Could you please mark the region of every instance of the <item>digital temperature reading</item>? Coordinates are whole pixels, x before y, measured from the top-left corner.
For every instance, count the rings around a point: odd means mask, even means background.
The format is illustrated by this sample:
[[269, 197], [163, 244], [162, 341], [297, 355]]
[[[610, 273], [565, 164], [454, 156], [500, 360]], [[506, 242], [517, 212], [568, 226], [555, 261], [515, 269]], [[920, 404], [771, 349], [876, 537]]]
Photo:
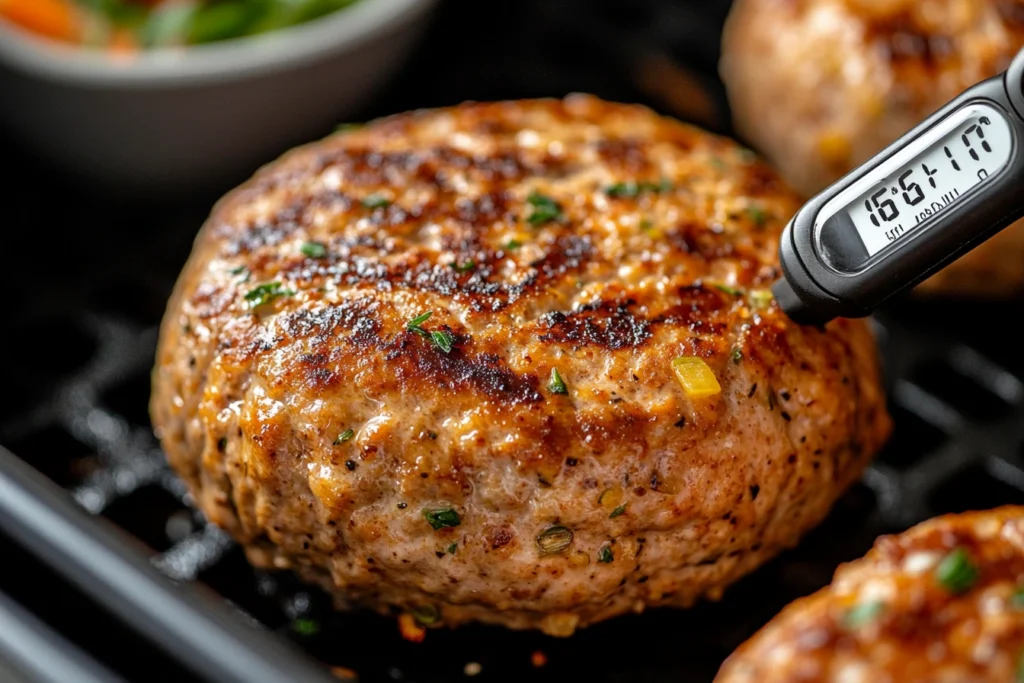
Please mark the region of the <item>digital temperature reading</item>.
[[1012, 148], [1012, 135], [1010, 127], [999, 111], [986, 105], [974, 105], [967, 108], [946, 123], [954, 128], [947, 133], [936, 131], [943, 136], [908, 162], [901, 164], [897, 171], [874, 183], [871, 189], [852, 202], [846, 210], [849, 219], [864, 245], [868, 257], [873, 256], [963, 199], [966, 194], [1002, 169], [1009, 161]]
[[920, 284], [1024, 215], [1024, 49], [1020, 50], [1005, 71], [971, 86], [854, 169], [811, 198], [793, 215], [780, 238], [778, 255], [783, 275], [772, 284], [772, 292], [781, 309], [798, 324], [823, 325], [834, 318], [864, 318], [893, 296]]

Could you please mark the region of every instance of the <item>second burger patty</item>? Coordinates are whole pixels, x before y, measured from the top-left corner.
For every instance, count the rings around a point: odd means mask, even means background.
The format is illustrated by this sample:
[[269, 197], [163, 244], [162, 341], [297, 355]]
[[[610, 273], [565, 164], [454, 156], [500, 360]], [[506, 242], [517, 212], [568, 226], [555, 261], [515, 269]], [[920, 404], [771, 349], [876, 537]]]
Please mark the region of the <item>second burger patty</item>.
[[580, 625], [654, 605], [685, 606], [722, 589], [801, 537], [858, 475], [889, 432], [872, 336], [865, 321], [837, 320], [824, 330], [796, 326], [779, 311], [766, 290], [778, 274], [776, 248], [780, 230], [799, 203], [769, 168], [734, 143], [635, 107], [579, 96], [566, 99], [475, 104], [390, 117], [290, 152], [219, 203], [196, 243], [163, 322], [151, 408], [164, 448], [208, 517], [240, 539], [255, 565], [291, 569], [333, 591], [340, 605], [405, 610], [427, 625], [482, 621], [567, 635]]

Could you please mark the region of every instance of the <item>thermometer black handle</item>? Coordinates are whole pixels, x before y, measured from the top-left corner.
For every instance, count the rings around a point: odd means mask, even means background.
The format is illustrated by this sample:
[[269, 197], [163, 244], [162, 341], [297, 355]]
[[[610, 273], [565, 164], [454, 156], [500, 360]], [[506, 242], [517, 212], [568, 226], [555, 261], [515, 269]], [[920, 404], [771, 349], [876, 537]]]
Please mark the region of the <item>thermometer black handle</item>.
[[[1004, 73], [973, 86], [888, 147], [805, 204], [790, 221], [780, 240], [780, 260], [784, 276], [771, 288], [782, 309], [797, 323], [821, 325], [836, 317], [858, 318], [868, 316], [879, 304], [900, 291], [912, 287], [1024, 215], [1024, 66], [1023, 49]], [[909, 148], [921, 148], [941, 128], [947, 128], [967, 109], [975, 110], [1000, 111], [1009, 129], [1012, 147], [1005, 165], [970, 191], [938, 212], [913, 229], [873, 255], [861, 245], [862, 241], [844, 212], [842, 229], [830, 229], [824, 240], [822, 223], [847, 194], [871, 187], [872, 174], [885, 176], [897, 162], [919, 161], [925, 152], [904, 158]], [[832, 244], [856, 243], [857, 257], [845, 260]], [[845, 267], [846, 260], [857, 261], [857, 267]]]

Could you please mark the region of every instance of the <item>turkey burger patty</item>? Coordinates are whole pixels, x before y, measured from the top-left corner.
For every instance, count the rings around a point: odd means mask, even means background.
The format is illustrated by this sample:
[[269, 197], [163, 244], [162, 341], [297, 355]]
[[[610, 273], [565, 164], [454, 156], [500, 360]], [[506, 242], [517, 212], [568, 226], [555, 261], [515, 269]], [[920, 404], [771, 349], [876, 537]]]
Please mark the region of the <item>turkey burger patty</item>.
[[866, 557], [840, 567], [831, 586], [790, 605], [726, 661], [715, 683], [1008, 683], [1021, 680], [1024, 665], [1024, 506], [1007, 506], [992, 510], [937, 517], [898, 535], [880, 537]]
[[257, 566], [291, 569], [332, 591], [340, 605], [407, 611], [429, 625], [477, 620], [565, 635], [586, 624], [650, 605], [685, 606], [722, 589], [801, 537], [858, 475], [889, 432], [872, 336], [864, 321], [837, 320], [823, 330], [792, 324], [766, 291], [776, 277], [778, 233], [799, 204], [769, 168], [732, 142], [634, 107], [577, 95], [566, 99], [473, 104], [393, 116], [292, 151], [220, 201], [198, 237], [162, 325], [151, 412], [166, 453], [209, 518], [234, 534]]

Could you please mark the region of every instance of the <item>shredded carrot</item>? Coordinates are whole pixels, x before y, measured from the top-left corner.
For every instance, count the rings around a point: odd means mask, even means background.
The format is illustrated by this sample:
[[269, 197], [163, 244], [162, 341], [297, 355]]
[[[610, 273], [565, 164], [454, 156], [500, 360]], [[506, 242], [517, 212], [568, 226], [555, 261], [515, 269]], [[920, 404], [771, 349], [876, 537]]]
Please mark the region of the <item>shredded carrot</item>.
[[138, 44], [132, 32], [123, 28], [119, 28], [114, 31], [112, 35], [108, 46], [111, 53], [116, 56], [127, 56], [135, 54], [138, 48]]
[[400, 633], [405, 640], [417, 643], [422, 642], [426, 635], [426, 631], [422, 626], [418, 624], [414, 616], [409, 613], [401, 613], [398, 618], [398, 624]]
[[79, 17], [72, 3], [67, 0], [0, 0], [0, 16], [30, 31], [59, 40], [71, 42], [78, 41], [80, 34]]

